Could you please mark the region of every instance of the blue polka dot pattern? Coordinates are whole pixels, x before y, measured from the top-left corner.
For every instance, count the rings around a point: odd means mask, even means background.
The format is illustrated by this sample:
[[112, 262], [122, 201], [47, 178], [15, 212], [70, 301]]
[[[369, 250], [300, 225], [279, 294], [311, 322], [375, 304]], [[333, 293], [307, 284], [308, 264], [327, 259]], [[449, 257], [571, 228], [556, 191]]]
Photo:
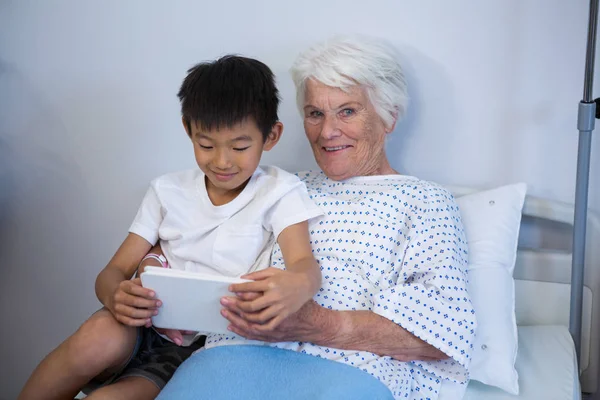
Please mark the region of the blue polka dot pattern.
[[[451, 194], [438, 185], [404, 175], [359, 177], [340, 182], [330, 180], [321, 171], [297, 174], [304, 181], [313, 200], [321, 207], [325, 215], [309, 223], [313, 253], [321, 268], [323, 277], [322, 287], [314, 298], [321, 306], [336, 310], [370, 310], [396, 323], [417, 337], [441, 350], [449, 356], [448, 360], [432, 362], [403, 362], [371, 353], [328, 348], [306, 343], [280, 343], [271, 345], [342, 362], [369, 372], [388, 386], [396, 399], [436, 399], [443, 379], [463, 383], [468, 380], [468, 370], [476, 325], [474, 311], [466, 289], [467, 246], [458, 209]], [[249, 343], [236, 336], [210, 335], [206, 346]], [[272, 266], [284, 268], [281, 251], [277, 245], [272, 257]]]

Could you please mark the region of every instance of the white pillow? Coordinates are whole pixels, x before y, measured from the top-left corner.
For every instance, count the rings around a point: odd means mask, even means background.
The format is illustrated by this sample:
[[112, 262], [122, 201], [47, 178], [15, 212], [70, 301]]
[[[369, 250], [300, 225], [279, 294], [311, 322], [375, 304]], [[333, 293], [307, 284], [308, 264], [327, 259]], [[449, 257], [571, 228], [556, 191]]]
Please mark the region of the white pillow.
[[473, 355], [470, 367], [471, 379], [476, 380], [488, 385], [495, 386], [515, 395], [519, 393], [518, 376], [515, 366], [518, 342], [515, 314], [515, 292], [513, 276], [522, 211], [527, 188], [524, 183], [519, 183], [456, 198], [460, 210], [468, 244], [469, 258], [468, 266], [469, 290], [478, 323]]

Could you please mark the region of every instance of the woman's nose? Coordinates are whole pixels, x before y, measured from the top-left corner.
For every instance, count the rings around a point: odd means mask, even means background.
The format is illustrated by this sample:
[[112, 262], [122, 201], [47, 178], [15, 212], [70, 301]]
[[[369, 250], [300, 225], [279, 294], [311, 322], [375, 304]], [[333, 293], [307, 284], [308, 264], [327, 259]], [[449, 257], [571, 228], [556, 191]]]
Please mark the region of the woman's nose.
[[339, 122], [335, 116], [326, 116], [324, 119], [321, 132], [321, 136], [325, 139], [332, 139], [337, 137], [341, 135], [341, 131], [338, 126]]

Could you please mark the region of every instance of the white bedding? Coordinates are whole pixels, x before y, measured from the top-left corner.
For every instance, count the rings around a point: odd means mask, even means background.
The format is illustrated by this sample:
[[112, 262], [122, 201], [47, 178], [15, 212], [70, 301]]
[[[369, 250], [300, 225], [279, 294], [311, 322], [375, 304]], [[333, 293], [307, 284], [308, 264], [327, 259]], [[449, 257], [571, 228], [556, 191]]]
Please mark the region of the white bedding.
[[[571, 400], [580, 400], [581, 397], [574, 346], [570, 334], [565, 326], [523, 326], [518, 328], [519, 346], [516, 366], [519, 376], [520, 394], [515, 396], [493, 387], [488, 386], [475, 381], [471, 381], [463, 398], [465, 400]], [[461, 391], [458, 387], [448, 383], [444, 383], [438, 400], [455, 400], [460, 399]]]

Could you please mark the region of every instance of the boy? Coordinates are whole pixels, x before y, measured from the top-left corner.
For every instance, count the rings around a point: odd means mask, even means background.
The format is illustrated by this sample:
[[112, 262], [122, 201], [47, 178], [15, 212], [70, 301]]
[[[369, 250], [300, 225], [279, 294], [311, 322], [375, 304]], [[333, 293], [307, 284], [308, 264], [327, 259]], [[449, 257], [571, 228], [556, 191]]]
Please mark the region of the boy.
[[200, 64], [189, 70], [178, 94], [181, 104], [183, 125], [193, 144], [198, 169], [161, 176], [152, 182], [126, 238], [112, 259], [96, 279], [96, 294], [105, 307], [96, 313], [76, 332], [45, 358], [31, 376], [19, 399], [70, 399], [86, 384], [91, 398], [153, 399], [181, 363], [203, 344], [201, 339], [183, 347], [197, 338], [182, 332], [151, 329], [151, 317], [160, 311], [161, 302], [152, 291], [141, 286], [139, 278], [129, 280], [157, 240], [166, 258], [150, 253], [150, 258], [158, 259], [170, 268], [234, 276], [268, 267], [269, 257], [265, 257], [275, 239], [281, 248], [286, 264], [285, 274], [268, 277], [269, 288], [255, 301], [266, 323], [274, 327], [310, 299], [320, 287], [320, 269], [312, 256], [307, 221], [322, 214], [310, 199], [303, 184], [294, 176], [274, 167], [258, 167], [262, 152], [273, 149], [284, 129], [277, 116], [279, 100], [273, 74], [267, 66], [255, 60], [236, 56], [227, 56], [213, 62]]

